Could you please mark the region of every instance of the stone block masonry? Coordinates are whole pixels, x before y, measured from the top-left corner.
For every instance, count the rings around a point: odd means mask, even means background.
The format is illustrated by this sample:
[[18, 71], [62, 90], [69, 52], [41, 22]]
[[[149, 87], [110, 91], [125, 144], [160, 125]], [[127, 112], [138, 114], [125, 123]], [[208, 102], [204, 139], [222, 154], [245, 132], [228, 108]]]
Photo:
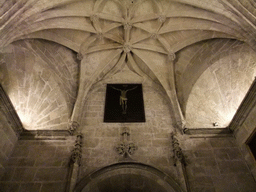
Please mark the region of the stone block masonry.
[[9, 157], [11, 154], [13, 150], [18, 139], [15, 132], [13, 130], [11, 126], [6, 119], [4, 114], [0, 110], [0, 178], [2, 177], [5, 171], [5, 167]]
[[10, 157], [6, 166], [6, 170], [0, 182], [0, 192], [13, 192], [17, 191], [22, 192], [36, 192], [65, 191], [67, 179], [68, 168], [71, 152], [74, 146], [74, 137], [67, 137], [63, 140], [19, 140], [11, 156]]
[[235, 139], [231, 136], [229, 137], [211, 137], [192, 138], [188, 137], [184, 139], [181, 143], [186, 159], [187, 164], [188, 176], [190, 183], [191, 187], [191, 191], [196, 191], [224, 192], [250, 192], [255, 191], [256, 187], [256, 183], [249, 169], [238, 145], [237, 144]]
[[143, 91], [146, 120], [146, 123], [103, 123], [106, 85], [103, 85], [93, 92], [93, 94], [89, 94], [84, 113], [84, 117], [81, 123], [81, 128], [84, 138], [82, 164], [80, 178], [93, 171], [108, 165], [119, 162], [119, 156], [115, 149], [117, 145], [121, 140], [121, 134], [124, 127], [128, 128], [130, 134], [129, 139], [138, 146], [138, 150], [132, 155], [133, 160], [144, 163], [149, 164], [167, 172], [173, 177], [177, 178], [177, 174], [175, 169], [173, 166], [170, 158], [171, 148], [170, 134], [173, 130], [167, 99], [160, 93], [159, 93], [151, 87], [146, 84], [143, 84]]

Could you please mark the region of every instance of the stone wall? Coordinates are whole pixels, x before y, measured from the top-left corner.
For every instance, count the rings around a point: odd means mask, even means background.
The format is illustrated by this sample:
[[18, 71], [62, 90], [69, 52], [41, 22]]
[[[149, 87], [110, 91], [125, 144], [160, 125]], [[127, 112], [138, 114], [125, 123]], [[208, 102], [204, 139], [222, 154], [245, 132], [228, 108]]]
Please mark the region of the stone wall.
[[245, 161], [241, 151], [235, 140], [231, 134], [230, 136], [218, 137], [207, 137], [203, 136], [199, 137], [191, 136], [184, 137], [180, 143], [186, 157], [188, 177], [191, 188], [191, 191], [198, 192], [198, 191], [223, 192], [250, 192], [255, 191], [256, 187], [256, 183]]
[[[121, 136], [122, 130], [126, 127], [130, 134], [129, 140], [137, 146], [137, 149], [131, 157], [134, 161], [151, 165], [167, 173], [172, 177], [179, 181], [180, 179], [171, 159], [172, 154], [170, 134], [174, 130], [172, 123], [168, 101], [167, 97], [161, 92], [159, 92], [159, 87], [156, 85], [150, 86], [148, 82], [142, 83], [143, 87], [143, 92], [146, 122], [138, 123], [103, 123], [106, 88], [106, 84], [104, 83], [96, 87], [91, 91], [85, 104], [84, 117], [81, 123], [81, 128], [84, 138], [82, 164], [80, 175], [80, 179], [91, 172], [108, 165], [118, 163], [122, 157], [117, 153], [116, 148], [118, 144], [122, 140]], [[128, 77], [128, 72], [121, 76]], [[136, 78], [132, 78], [138, 83], [140, 83]], [[108, 83], [112, 83], [112, 81], [108, 81]], [[126, 81], [127, 84], [130, 81]]]
[[241, 124], [242, 125], [238, 126], [234, 132], [238, 145], [241, 147], [243, 155], [244, 156], [251, 171], [256, 181], [256, 161], [252, 154], [251, 153], [247, 143], [250, 137], [255, 133], [256, 121], [255, 117], [256, 115], [256, 107], [253, 107], [252, 109], [246, 118]]
[[65, 187], [67, 178], [69, 158], [70, 158], [70, 153], [73, 148], [74, 144], [74, 140], [68, 137], [64, 140], [19, 140], [6, 166], [6, 171], [0, 183], [0, 192], [13, 192], [17, 191], [22, 192], [36, 192], [65, 191]]
[[0, 110], [0, 179], [3, 175], [5, 170], [5, 166], [7, 162], [9, 156], [10, 156], [17, 141], [17, 137], [11, 126], [7, 121], [4, 114]]
[[[116, 148], [121, 140], [121, 133], [125, 127], [130, 134], [129, 140], [137, 146], [137, 149], [131, 157], [134, 161], [150, 165], [166, 173], [171, 177], [185, 190], [182, 173], [179, 168], [174, 166], [171, 139], [171, 133], [174, 131], [169, 102], [167, 97], [161, 90], [160, 86], [146, 79], [141, 78], [130, 71], [126, 67], [121, 72], [108, 79], [93, 86], [89, 93], [83, 110], [84, 114], [79, 128], [83, 135], [82, 159], [78, 181], [92, 172], [111, 164], [119, 163], [122, 158], [117, 152]], [[256, 188], [256, 184], [250, 172], [251, 167], [246, 164], [243, 151], [231, 134], [210, 136], [193, 134], [195, 135], [188, 135], [178, 136], [180, 146], [183, 150], [186, 158], [188, 178], [192, 192], [204, 191], [217, 192], [225, 191], [226, 192], [251, 192]], [[68, 165], [71, 152], [74, 146], [74, 137], [68, 136], [60, 138], [52, 138], [47, 140], [43, 137], [23, 137], [18, 141], [6, 167], [6, 171], [0, 183], [0, 189], [5, 192], [12, 191], [37, 191], [41, 192], [46, 191], [65, 191], [65, 187], [67, 183]], [[126, 83], [142, 83], [146, 120], [146, 122], [140, 123], [103, 123], [106, 88], [106, 83]], [[253, 121], [249, 119], [244, 124], [252, 127]], [[243, 134], [236, 139], [241, 143], [246, 142], [240, 138]], [[250, 118], [253, 118], [253, 112]]]
[[[250, 192], [255, 189], [256, 184], [246, 163], [240, 149], [235, 140], [232, 136], [216, 137], [189, 136], [185, 135], [180, 137], [180, 145], [185, 155], [187, 166], [188, 177], [192, 192], [204, 191], [217, 192], [225, 191], [240, 192]], [[74, 137], [66, 137], [66, 140], [40, 140], [36, 139], [30, 140], [19, 140], [6, 166], [6, 172], [0, 183], [0, 191], [8, 192], [19, 191], [34, 192], [65, 191], [70, 153], [74, 145]], [[170, 138], [147, 137], [152, 141], [147, 141], [140, 131], [136, 131], [136, 124], [130, 128], [131, 133], [137, 134], [132, 140], [139, 146], [138, 151], [131, 157], [138, 162], [149, 164], [167, 173], [177, 181], [182, 187], [182, 182], [177, 169], [173, 164], [170, 143]], [[83, 135], [89, 139], [84, 138], [83, 157], [80, 178], [99, 168], [118, 162], [119, 158], [114, 149], [114, 145], [112, 140], [117, 142], [118, 138], [110, 135], [113, 131], [107, 134], [108, 130], [97, 137], [91, 139], [85, 134]], [[120, 133], [119, 129], [112, 129], [117, 131], [117, 135]], [[141, 127], [147, 136], [146, 129]], [[161, 136], [154, 132], [154, 136]]]

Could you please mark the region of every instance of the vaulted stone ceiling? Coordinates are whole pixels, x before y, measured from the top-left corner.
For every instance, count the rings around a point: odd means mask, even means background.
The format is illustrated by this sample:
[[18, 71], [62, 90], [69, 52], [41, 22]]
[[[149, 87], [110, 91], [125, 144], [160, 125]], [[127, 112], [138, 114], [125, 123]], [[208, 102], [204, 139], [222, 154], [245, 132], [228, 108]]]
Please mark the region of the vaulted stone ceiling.
[[118, 72], [125, 67], [142, 77], [149, 79], [160, 86], [169, 99], [173, 118], [176, 126], [181, 126], [205, 128], [213, 127], [213, 122], [218, 122], [219, 127], [227, 127], [231, 120], [254, 78], [256, 61], [256, 5], [254, 0], [160, 0], [55, 0], [33, 0], [13, 1], [7, 0], [0, 3], [1, 9], [0, 48], [1, 52], [0, 75], [0, 81], [11, 100], [22, 122], [25, 129], [66, 129], [69, 121], [80, 121], [81, 116], [87, 95], [94, 84]]

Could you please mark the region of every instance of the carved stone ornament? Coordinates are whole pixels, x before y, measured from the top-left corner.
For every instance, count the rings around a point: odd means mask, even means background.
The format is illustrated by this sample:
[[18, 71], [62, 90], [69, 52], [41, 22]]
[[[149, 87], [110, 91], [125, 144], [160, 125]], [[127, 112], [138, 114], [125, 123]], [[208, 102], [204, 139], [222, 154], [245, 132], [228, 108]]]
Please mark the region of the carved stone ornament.
[[123, 25], [125, 30], [128, 30], [132, 28], [132, 24], [129, 22], [124, 22]]
[[92, 22], [96, 22], [100, 19], [99, 18], [98, 16], [94, 14], [95, 15], [91, 15], [90, 18], [90, 19]]
[[98, 40], [102, 41], [104, 36], [103, 37], [103, 33], [102, 32], [98, 32], [96, 36]]
[[164, 23], [166, 20], [166, 16], [164, 15], [159, 15], [158, 20], [159, 22]]
[[124, 156], [126, 154], [133, 155], [135, 151], [136, 149], [137, 151], [137, 146], [132, 142], [121, 142], [116, 148], [117, 151], [119, 155]]
[[75, 121], [71, 121], [68, 126], [69, 126], [69, 132], [72, 136], [73, 135], [75, 131], [76, 131], [79, 126], [79, 123]]
[[129, 43], [125, 43], [123, 46], [123, 49], [125, 53], [129, 53], [131, 50], [131, 45]]
[[174, 165], [176, 165], [177, 161], [179, 161], [183, 164], [185, 164], [185, 161], [184, 156], [182, 150], [179, 145], [178, 139], [176, 137], [174, 133], [171, 134], [172, 141], [173, 153]]
[[175, 53], [171, 52], [169, 52], [168, 55], [168, 59], [172, 61], [174, 61], [176, 57]]
[[77, 54], [77, 59], [81, 61], [83, 59], [83, 55], [80, 53]]
[[152, 39], [157, 39], [158, 38], [158, 34], [156, 33], [152, 33], [150, 37]]
[[129, 133], [127, 128], [125, 128], [127, 127], [123, 128], [123, 131], [121, 135], [122, 135], [122, 141], [117, 145], [116, 150], [119, 155], [124, 157], [125, 158], [126, 158], [134, 154], [134, 152], [138, 149], [136, 145], [133, 142], [129, 141], [129, 139], [130, 133]]
[[76, 142], [75, 143], [75, 147], [72, 152], [71, 156], [71, 160], [74, 164], [75, 163], [77, 162], [80, 166], [82, 155], [82, 139], [83, 137], [81, 133], [80, 132], [77, 136]]

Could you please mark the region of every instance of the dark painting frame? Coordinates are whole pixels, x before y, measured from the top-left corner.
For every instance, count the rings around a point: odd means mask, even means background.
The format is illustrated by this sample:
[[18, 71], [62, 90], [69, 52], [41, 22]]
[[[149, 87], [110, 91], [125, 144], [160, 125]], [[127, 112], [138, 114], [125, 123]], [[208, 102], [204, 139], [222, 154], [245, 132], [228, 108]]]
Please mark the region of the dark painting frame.
[[142, 84], [107, 84], [105, 103], [104, 120], [104, 122], [118, 123], [127, 122], [145, 122], [145, 117], [144, 104], [143, 95]]

